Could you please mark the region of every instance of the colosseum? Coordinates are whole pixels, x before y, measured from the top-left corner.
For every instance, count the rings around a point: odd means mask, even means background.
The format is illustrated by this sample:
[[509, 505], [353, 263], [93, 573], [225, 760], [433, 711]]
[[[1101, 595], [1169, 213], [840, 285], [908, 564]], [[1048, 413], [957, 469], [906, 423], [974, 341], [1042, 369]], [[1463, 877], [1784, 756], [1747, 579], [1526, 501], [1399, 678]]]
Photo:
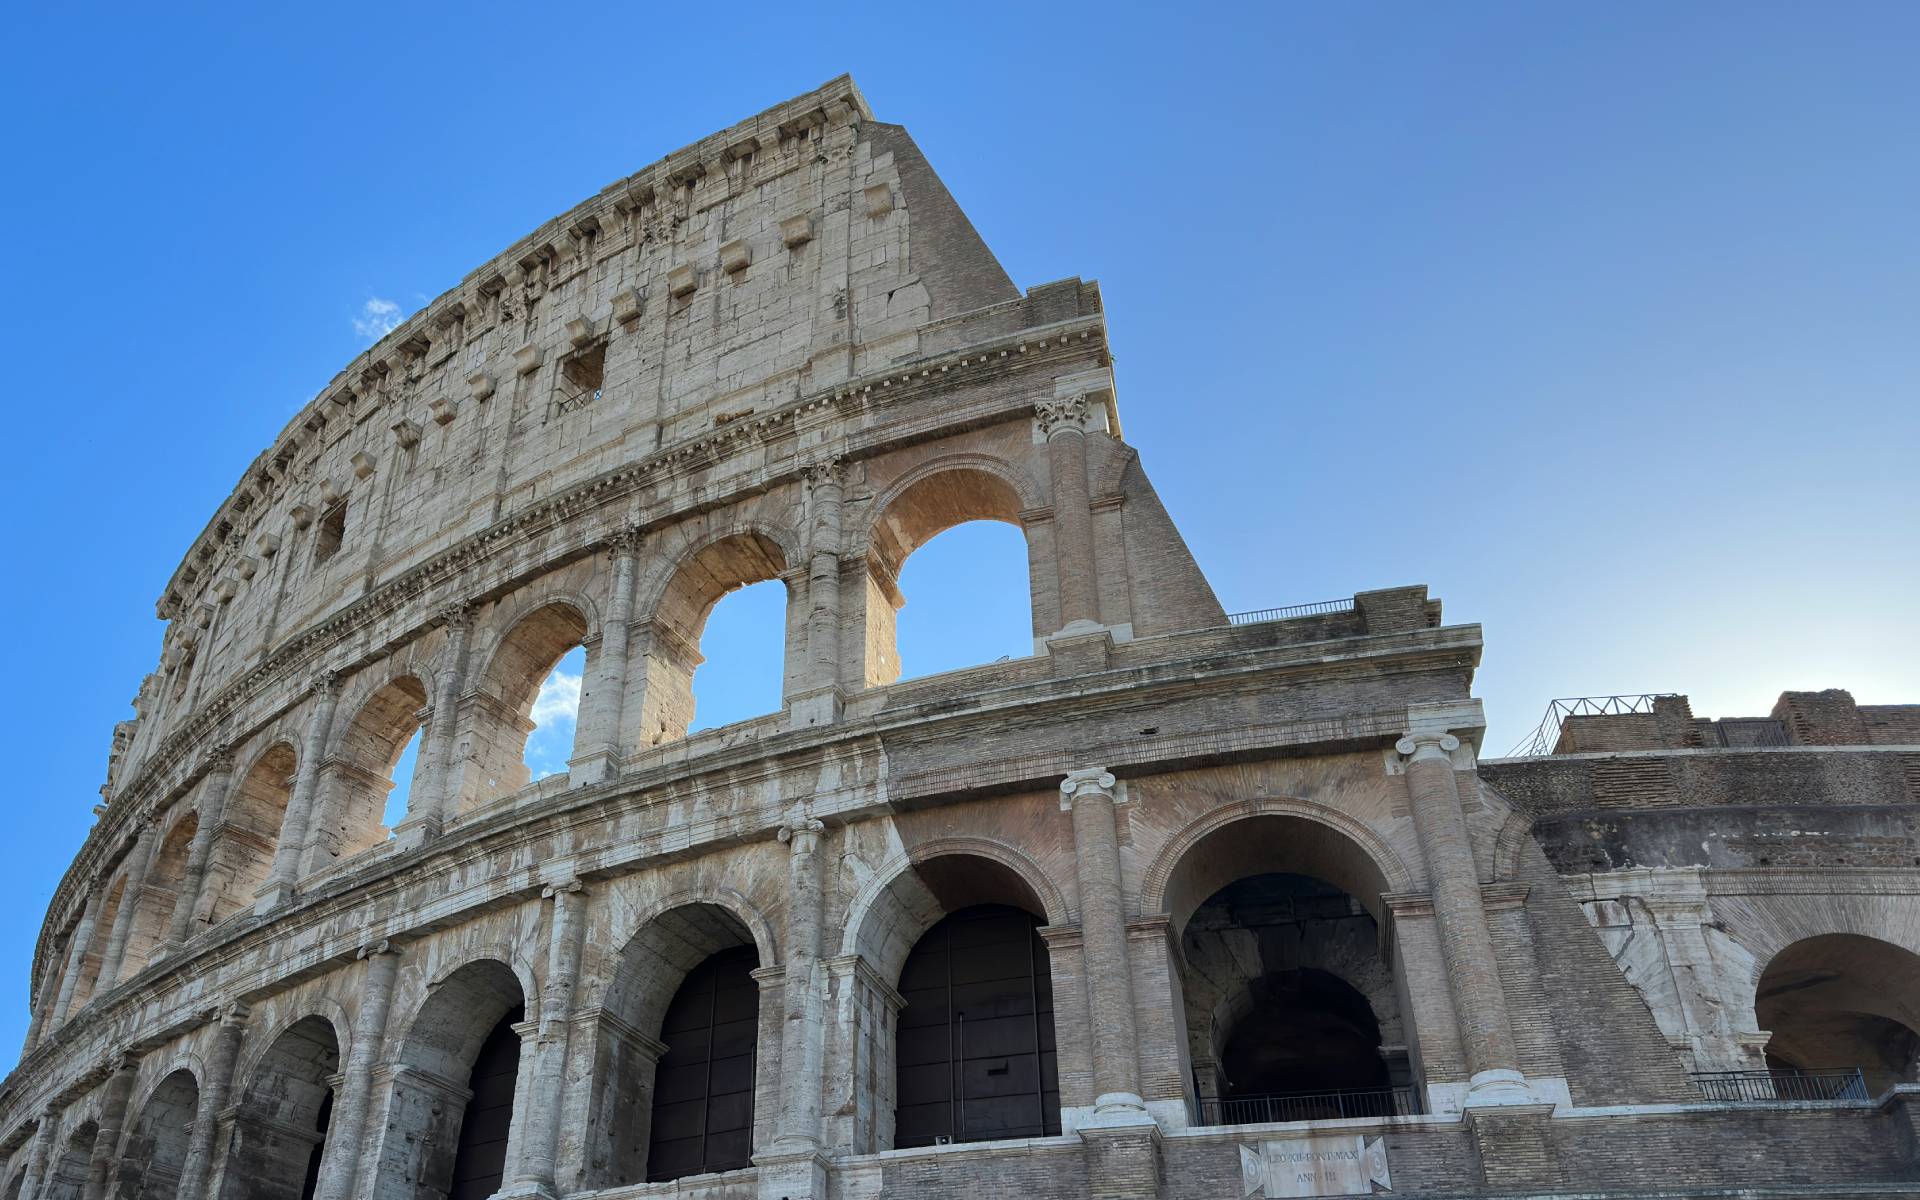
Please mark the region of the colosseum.
[[[1522, 754], [1482, 758], [1481, 634], [1415, 585], [1250, 614], [1223, 612], [1123, 435], [1099, 288], [1080, 279], [1016, 288], [915, 145], [842, 78], [669, 155], [533, 231], [352, 361], [247, 468], [161, 592], [162, 655], [114, 737], [98, 819], [48, 909], [32, 965], [32, 1031], [0, 1098], [5, 1200], [474, 1200], [486, 1196], [814, 1200], [1337, 1196], [1867, 1197], [1920, 1195], [1920, 706], [1859, 706], [1845, 691], [1786, 692], [1769, 716], [1709, 721], [1676, 694], [1559, 703]], [[968, 520], [1011, 524], [1028, 548], [1030, 654], [903, 681], [894, 642], [902, 564], [933, 536]], [[690, 734], [703, 627], [721, 596], [769, 580], [787, 592], [780, 711]], [[522, 759], [537, 691], [558, 660], [583, 649], [586, 671], [569, 771], [533, 779]], [[418, 734], [404, 818], [385, 824], [397, 762]], [[1433, 445], [1436, 474], [1462, 474], [1453, 439]], [[1462, 537], [1434, 512], [1416, 536]]]

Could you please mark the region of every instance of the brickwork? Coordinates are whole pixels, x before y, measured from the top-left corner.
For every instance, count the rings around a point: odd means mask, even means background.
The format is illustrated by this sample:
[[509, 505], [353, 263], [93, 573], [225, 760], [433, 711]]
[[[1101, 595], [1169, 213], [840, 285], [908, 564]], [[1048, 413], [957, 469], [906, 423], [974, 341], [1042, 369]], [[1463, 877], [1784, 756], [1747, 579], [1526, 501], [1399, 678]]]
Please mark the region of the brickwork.
[[[1685, 1072], [1752, 1061], [1764, 1012], [1792, 1047], [1877, 1047], [1875, 1086], [1898, 1077], [1920, 999], [1920, 959], [1891, 958], [1877, 989], [1847, 985], [1876, 945], [1920, 951], [1909, 708], [1858, 708], [1842, 693], [1790, 693], [1779, 721], [1793, 743], [1757, 750], [1666, 697], [1643, 721], [1581, 727], [1597, 752], [1510, 763], [1480, 761], [1479, 634], [1416, 585], [1230, 624], [1122, 434], [1099, 287], [1074, 278], [1018, 292], [911, 139], [841, 78], [673, 154], [541, 226], [355, 360], [251, 464], [163, 591], [161, 660], [113, 737], [99, 820], [51, 903], [31, 968], [33, 1031], [0, 1097], [0, 1184], [20, 1200], [303, 1196], [347, 1200], [445, 1195], [462, 1170], [511, 1197], [678, 1195], [713, 1200], [1254, 1196], [1269, 1162], [1360, 1158], [1408, 1196], [1896, 1180], [1916, 1170], [1910, 1092], [1797, 1104], [1706, 1103]], [[893, 631], [901, 567], [931, 536], [970, 519], [1012, 523], [1027, 540], [1033, 654], [925, 679], [901, 681]], [[779, 711], [697, 734], [691, 682], [708, 610], [728, 590], [766, 579], [787, 589]], [[1360, 1047], [1371, 1086], [1314, 1091], [1300, 1119], [1247, 1118], [1225, 1047], [1288, 997]], [[910, 1005], [912, 952], [936, 923], [980, 904], [1024, 910], [1036, 923], [1024, 1011], [965, 945], [944, 1028]], [[533, 781], [521, 756], [540, 679], [576, 647], [587, 664], [571, 770]], [[906, 1106], [945, 1098], [957, 1144], [907, 1148]], [[668, 1171], [659, 1144], [686, 1141], [694, 1105], [701, 1144], [736, 1135], [739, 1153]], [[381, 825], [395, 758], [416, 730], [422, 745], [404, 821]], [[1320, 904], [1262, 924], [1233, 908], [1240, 884]], [[684, 991], [719, 962], [736, 982], [692, 1025]], [[484, 1093], [498, 1122], [485, 1166], [462, 1131]], [[1045, 1137], [1003, 1136], [1013, 1103], [1041, 1102]], [[1001, 1056], [997, 1020], [1011, 1015], [1039, 1044]]]

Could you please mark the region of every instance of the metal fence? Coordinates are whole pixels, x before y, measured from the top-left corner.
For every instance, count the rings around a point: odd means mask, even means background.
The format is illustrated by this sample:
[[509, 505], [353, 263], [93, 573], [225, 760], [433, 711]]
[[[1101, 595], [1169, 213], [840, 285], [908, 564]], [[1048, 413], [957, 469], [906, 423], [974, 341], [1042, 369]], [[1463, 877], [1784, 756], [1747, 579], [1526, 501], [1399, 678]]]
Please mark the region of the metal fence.
[[1655, 700], [1666, 698], [1676, 693], [1650, 693], [1638, 695], [1558, 698], [1550, 701], [1545, 715], [1539, 725], [1508, 753], [1507, 757], [1530, 757], [1552, 754], [1562, 725], [1569, 717], [1641, 714], [1652, 713]]
[[1316, 602], [1287, 607], [1252, 611], [1232, 614], [1227, 617], [1231, 625], [1243, 625], [1315, 615], [1352, 612], [1355, 604], [1351, 598]]
[[1409, 1087], [1373, 1088], [1224, 1098], [1202, 1098], [1197, 1102], [1199, 1123], [1205, 1125], [1240, 1125], [1264, 1123], [1413, 1115], [1416, 1111], [1413, 1089]]
[[1743, 1103], [1786, 1101], [1862, 1101], [1870, 1099], [1862, 1072], [1859, 1068], [1834, 1068], [1830, 1069], [1785, 1069], [1692, 1073], [1692, 1079], [1704, 1098], [1712, 1102]]

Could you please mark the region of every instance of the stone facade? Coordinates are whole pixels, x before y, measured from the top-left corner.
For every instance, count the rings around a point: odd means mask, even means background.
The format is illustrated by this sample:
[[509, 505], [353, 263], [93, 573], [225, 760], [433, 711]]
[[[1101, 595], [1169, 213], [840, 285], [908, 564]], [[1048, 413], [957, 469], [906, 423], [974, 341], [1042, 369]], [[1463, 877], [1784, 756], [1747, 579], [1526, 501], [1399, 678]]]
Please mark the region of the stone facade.
[[[98, 823], [52, 902], [32, 966], [33, 1031], [0, 1096], [0, 1153], [9, 1198], [690, 1195], [714, 1200], [1346, 1194], [1898, 1195], [1915, 1176], [1920, 1125], [1910, 1065], [1880, 1052], [1869, 1089], [1822, 1097], [1713, 1095], [1688, 1075], [1763, 1062], [1761, 1011], [1798, 1022], [1780, 1060], [1898, 1042], [1920, 1024], [1920, 926], [1914, 713], [1789, 694], [1777, 747], [1724, 746], [1676, 711], [1530, 759], [1480, 763], [1479, 636], [1415, 586], [1231, 620], [1221, 609], [1122, 436], [1099, 290], [1079, 279], [1016, 290], [909, 138], [840, 79], [669, 156], [538, 229], [382, 340], [325, 389], [251, 466], [164, 590], [162, 659], [115, 735]], [[1031, 656], [903, 682], [893, 644], [901, 564], [930, 537], [969, 519], [1013, 523], [1029, 546]], [[767, 579], [788, 591], [782, 711], [689, 736], [702, 625], [722, 594]], [[935, 931], [979, 912], [1031, 931], [1030, 1005], [1002, 1012], [966, 999], [928, 1027], [921, 955]], [[585, 681], [570, 772], [532, 782], [520, 759], [538, 684], [563, 653], [585, 647]], [[1047, 1102], [1028, 1135], [989, 1137], [1022, 1070]], [[948, 1135], [906, 1146], [898, 1114], [932, 1094], [957, 1110]], [[396, 758], [423, 732], [405, 821], [380, 824]], [[742, 1161], [669, 1172], [697, 1104], [695, 1158], [729, 1131]], [[1260, 1078], [1345, 1079], [1367, 1085], [1249, 1091]], [[1034, 1041], [982, 1048], [1009, 1018]], [[1277, 1004], [1330, 1032], [1293, 1037]]]

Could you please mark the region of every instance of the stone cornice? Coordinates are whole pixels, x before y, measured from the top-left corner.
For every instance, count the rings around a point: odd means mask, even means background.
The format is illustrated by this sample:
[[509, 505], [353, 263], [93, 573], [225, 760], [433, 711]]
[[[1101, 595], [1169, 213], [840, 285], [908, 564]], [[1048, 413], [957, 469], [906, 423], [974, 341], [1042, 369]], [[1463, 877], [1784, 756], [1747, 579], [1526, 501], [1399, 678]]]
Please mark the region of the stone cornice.
[[[906, 732], [947, 739], [981, 721], [1001, 721], [1013, 710], [1031, 722], [1057, 719], [1064, 728], [1113, 699], [1152, 697], [1182, 689], [1213, 695], [1236, 675], [1309, 670], [1352, 659], [1376, 673], [1392, 664], [1414, 670], [1442, 655], [1454, 662], [1479, 645], [1479, 627], [1468, 625], [1355, 638], [1257, 651], [1247, 666], [1192, 658], [1001, 688], [958, 713], [940, 699], [881, 711], [864, 720], [792, 731], [683, 758], [664, 753], [596, 786], [563, 790], [530, 805], [521, 794], [450, 824], [442, 838], [412, 850], [372, 854], [317, 880], [293, 904], [267, 917], [236, 917], [98, 998], [34, 1047], [10, 1078], [29, 1078], [64, 1047], [98, 1029], [120, 1027], [141, 1012], [160, 1012], [162, 1030], [144, 1032], [140, 1042], [156, 1044], [199, 1023], [207, 1000], [201, 992], [175, 1012], [166, 1008], [180, 978], [200, 979], [226, 997], [256, 1002], [296, 982], [352, 962], [362, 946], [385, 937], [399, 941], [491, 907], [538, 898], [548, 881], [534, 865], [502, 876], [468, 869], [484, 857], [521, 842], [579, 845], [578, 828], [607, 825], [650, 810], [663, 811], [690, 790], [728, 788], [742, 795], [760, 795], [767, 779], [815, 772], [829, 760], [875, 762], [874, 780], [852, 779], [837, 794], [812, 795], [816, 814], [838, 821], [880, 812], [913, 787], [913, 780], [880, 775], [888, 740]], [[1254, 727], [1242, 744], [1224, 748], [1199, 738], [1184, 749], [1150, 739], [1083, 751], [1111, 768], [1167, 770], [1221, 756], [1278, 756], [1314, 746], [1390, 743], [1405, 725], [1403, 708]], [[581, 879], [601, 879], [770, 837], [792, 817], [779, 802], [720, 815], [698, 828], [675, 827], [586, 853], [573, 865]], [[452, 876], [472, 881], [457, 894], [426, 888], [432, 899], [411, 925], [350, 919], [356, 911], [407, 911], [403, 893]], [[1078, 764], [1015, 760], [991, 782], [1061, 775]], [[267, 937], [305, 948], [295, 960], [272, 960], [258, 952]], [[1203, 647], [1210, 629], [1188, 638]], [[1173, 649], [1179, 636], [1156, 640]]]

